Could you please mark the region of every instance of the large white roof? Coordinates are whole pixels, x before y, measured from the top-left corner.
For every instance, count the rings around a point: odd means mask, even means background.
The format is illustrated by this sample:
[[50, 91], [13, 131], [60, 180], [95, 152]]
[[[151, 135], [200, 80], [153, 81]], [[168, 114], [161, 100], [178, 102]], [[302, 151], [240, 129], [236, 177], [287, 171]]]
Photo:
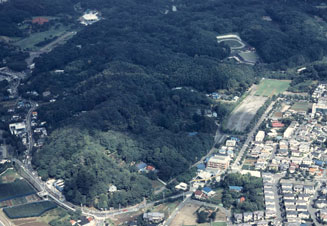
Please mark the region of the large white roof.
[[84, 14], [83, 17], [85, 20], [98, 20], [98, 18], [97, 13], [90, 13], [88, 14]]

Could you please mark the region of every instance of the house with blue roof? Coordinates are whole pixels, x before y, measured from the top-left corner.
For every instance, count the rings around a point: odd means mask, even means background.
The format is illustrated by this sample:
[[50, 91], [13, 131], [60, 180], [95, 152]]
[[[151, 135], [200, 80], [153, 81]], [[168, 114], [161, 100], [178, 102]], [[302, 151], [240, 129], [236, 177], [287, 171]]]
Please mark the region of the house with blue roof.
[[146, 170], [147, 164], [143, 162], [139, 162], [141, 163], [136, 164], [136, 168], [137, 168], [139, 172], [142, 172]]
[[229, 139], [234, 140], [238, 142], [240, 141], [240, 139], [236, 137], [232, 137]]
[[201, 163], [197, 165], [197, 170], [204, 170], [205, 168], [205, 164]]
[[226, 154], [226, 150], [222, 149], [220, 149], [219, 152], [219, 154], [225, 155]]
[[194, 136], [198, 134], [198, 132], [190, 132], [189, 131], [188, 136]]
[[314, 160], [315, 164], [315, 165], [322, 166], [320, 167], [324, 166], [324, 162], [320, 160]]
[[243, 188], [242, 186], [229, 186], [229, 190], [236, 191], [237, 192], [241, 192]]
[[214, 92], [210, 95], [212, 95], [212, 98], [216, 100], [219, 99], [219, 94], [215, 92]]
[[215, 192], [209, 187], [204, 187], [202, 190], [202, 192], [208, 196], [211, 196], [215, 194]]

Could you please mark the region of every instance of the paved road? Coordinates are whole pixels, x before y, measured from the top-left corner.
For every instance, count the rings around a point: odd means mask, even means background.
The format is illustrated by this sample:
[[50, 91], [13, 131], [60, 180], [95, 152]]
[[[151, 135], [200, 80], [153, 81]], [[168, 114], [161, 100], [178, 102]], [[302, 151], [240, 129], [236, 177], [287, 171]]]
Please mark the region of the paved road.
[[282, 223], [283, 219], [281, 215], [281, 210], [280, 203], [279, 201], [281, 197], [278, 193], [278, 188], [279, 180], [285, 175], [283, 174], [274, 174], [273, 180], [273, 184], [272, 188], [274, 193], [274, 197], [276, 202], [275, 204], [276, 210], [276, 220], [277, 220]]
[[318, 192], [317, 191], [320, 187], [320, 182], [318, 186], [317, 186], [315, 190], [315, 194], [310, 200], [310, 202], [308, 206], [308, 211], [310, 214], [312, 219], [316, 226], [317, 225], [321, 225], [317, 220], [316, 216], [315, 212], [316, 214], [317, 209], [315, 209], [311, 206], [314, 204], [314, 200], [317, 199], [318, 195]]
[[0, 226], [10, 226], [15, 225], [10, 222], [2, 211], [1, 209], [0, 212]]

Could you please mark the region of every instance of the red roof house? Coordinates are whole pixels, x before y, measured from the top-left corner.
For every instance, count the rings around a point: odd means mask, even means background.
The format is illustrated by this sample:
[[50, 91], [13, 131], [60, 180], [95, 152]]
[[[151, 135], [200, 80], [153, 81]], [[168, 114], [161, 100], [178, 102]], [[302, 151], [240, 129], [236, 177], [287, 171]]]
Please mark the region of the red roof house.
[[272, 127], [275, 128], [283, 128], [284, 126], [284, 124], [278, 121], [272, 121]]
[[245, 197], [242, 196], [239, 200], [240, 203], [242, 203], [246, 200]]
[[194, 195], [196, 199], [200, 199], [201, 200], [202, 199], [206, 199], [207, 197], [206, 193], [205, 195], [201, 190], [196, 190], [194, 193]]
[[45, 18], [41, 17], [36, 17], [38, 18], [34, 18], [32, 21], [33, 24], [37, 24], [42, 25], [45, 23], [49, 22], [49, 20]]
[[154, 171], [156, 169], [152, 166], [148, 165], [146, 168], [147, 171]]

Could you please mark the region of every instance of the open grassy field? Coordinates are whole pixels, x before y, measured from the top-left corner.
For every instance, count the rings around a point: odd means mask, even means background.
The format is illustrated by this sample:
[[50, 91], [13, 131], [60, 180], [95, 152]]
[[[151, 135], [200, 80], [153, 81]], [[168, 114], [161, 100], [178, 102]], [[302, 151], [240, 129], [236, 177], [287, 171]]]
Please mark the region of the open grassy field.
[[40, 48], [35, 46], [35, 45], [40, 42], [45, 40], [45, 38], [49, 39], [54, 37], [63, 35], [64, 33], [70, 30], [70, 28], [62, 25], [56, 29], [53, 27], [48, 30], [48, 31], [33, 33], [29, 36], [25, 38], [21, 39], [14, 43], [14, 45], [21, 47], [23, 49], [25, 49], [36, 50]]
[[274, 95], [278, 95], [278, 94], [283, 92], [287, 90], [291, 82], [290, 80], [283, 80], [267, 79], [263, 79], [258, 86], [257, 90], [255, 94], [255, 95], [260, 96], [269, 97]]
[[37, 202], [25, 204], [17, 206], [4, 208], [3, 210], [6, 215], [11, 219], [23, 218], [30, 217], [35, 217], [39, 216], [48, 211], [57, 207], [57, 206], [54, 202], [50, 201], [40, 201], [42, 202]]
[[11, 199], [25, 196], [34, 194], [36, 193], [34, 189], [24, 180], [20, 180], [18, 179], [11, 183], [4, 183], [0, 184], [0, 202], [3, 201]]

